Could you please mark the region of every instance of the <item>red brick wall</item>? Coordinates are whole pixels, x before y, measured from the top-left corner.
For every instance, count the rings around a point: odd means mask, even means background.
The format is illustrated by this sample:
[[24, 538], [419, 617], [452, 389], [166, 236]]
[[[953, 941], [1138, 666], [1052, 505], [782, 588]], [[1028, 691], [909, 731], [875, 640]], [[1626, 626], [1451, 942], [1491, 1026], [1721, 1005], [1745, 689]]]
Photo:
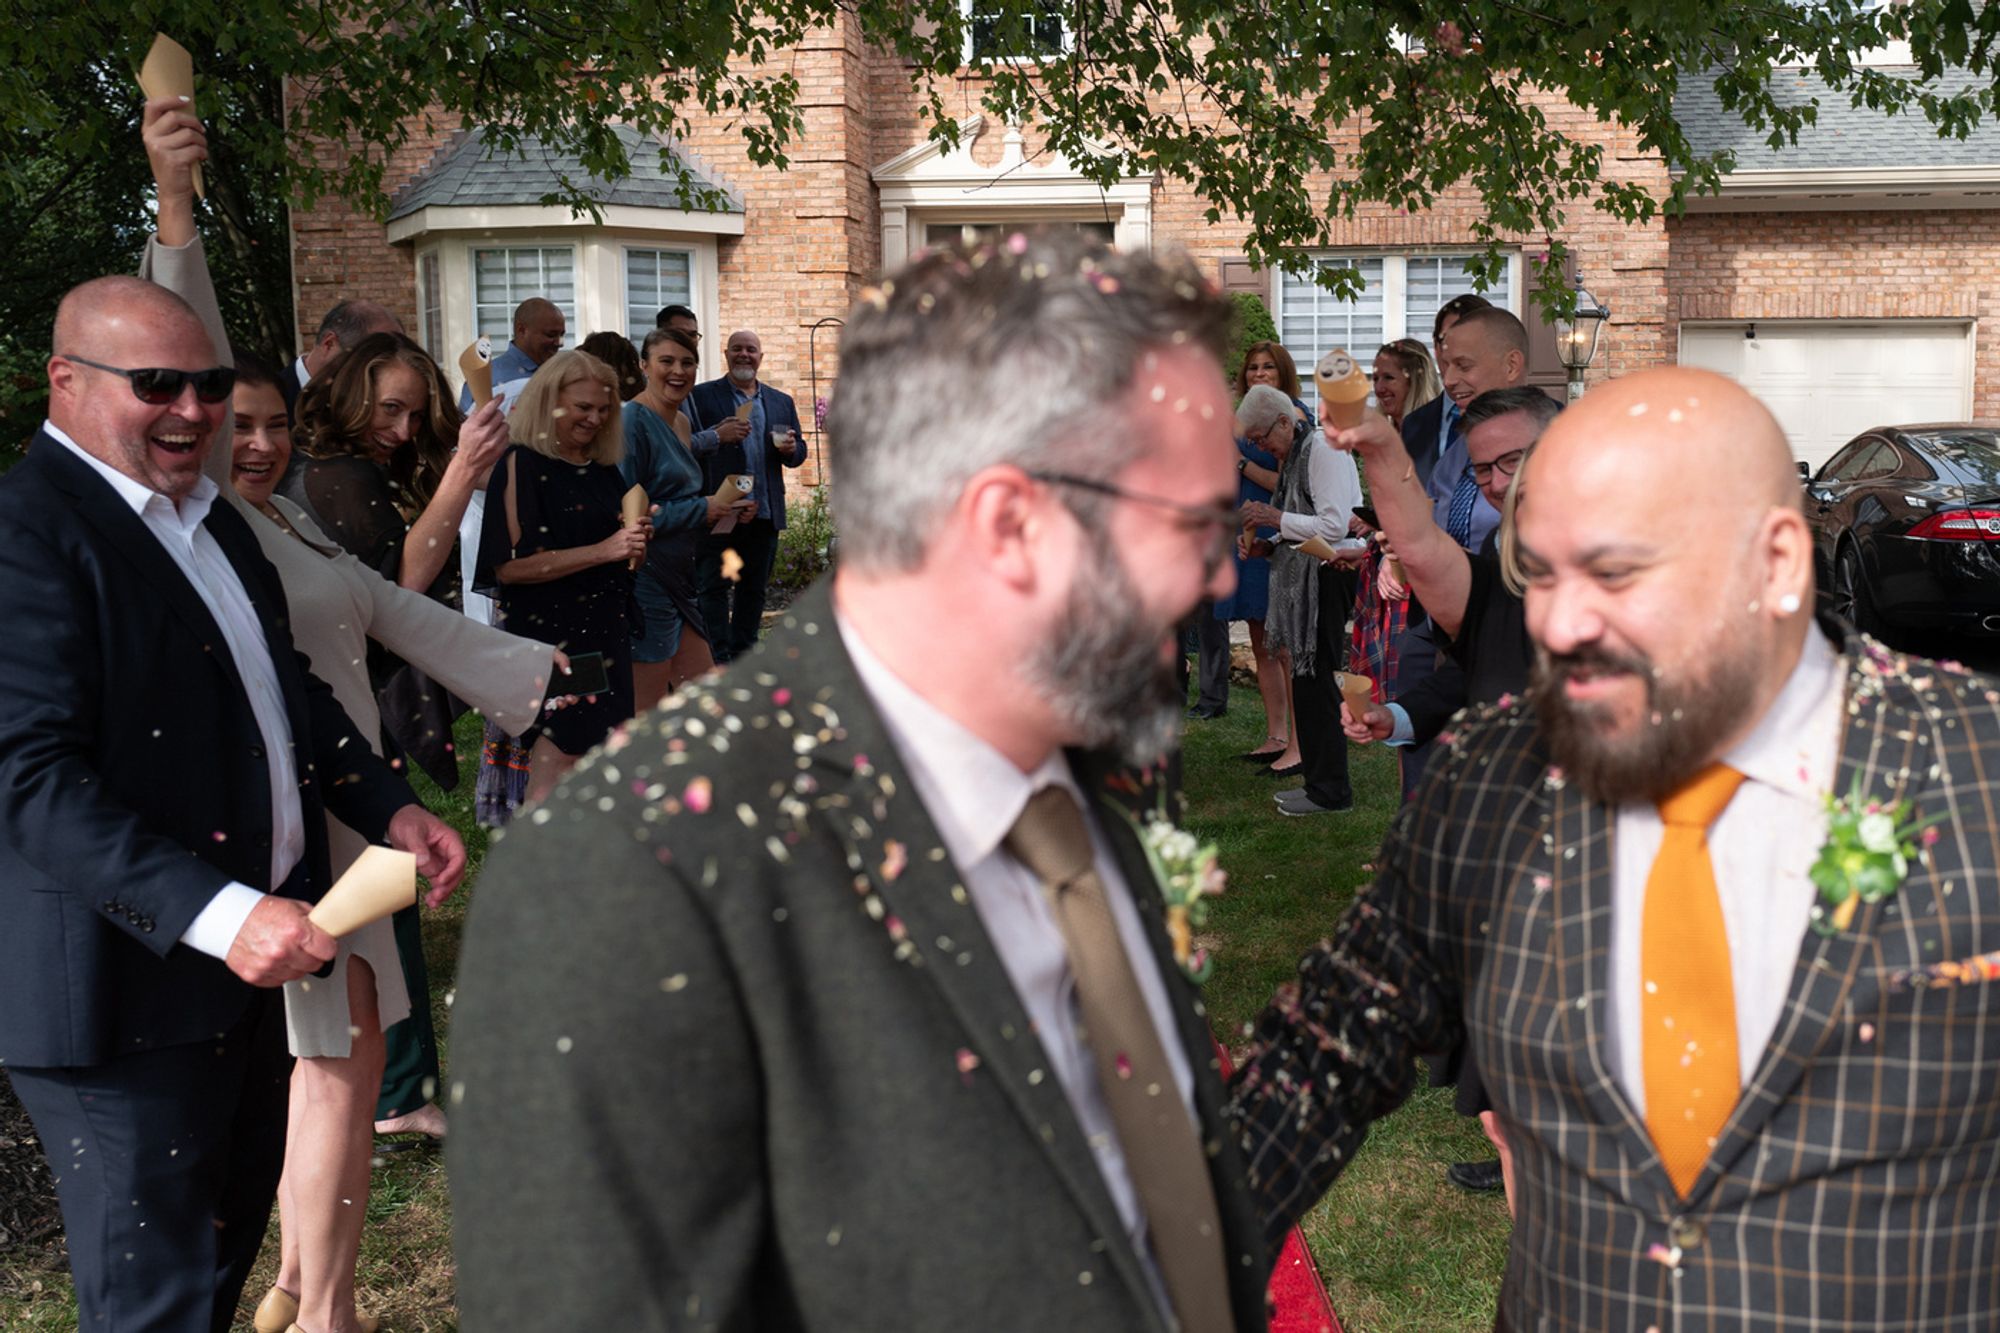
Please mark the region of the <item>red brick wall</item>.
[[[387, 244], [382, 223], [334, 198], [326, 198], [309, 211], [292, 210], [293, 269], [300, 350], [311, 343], [326, 312], [340, 300], [364, 296], [386, 305], [411, 330], [418, 328], [413, 248]], [[448, 129], [428, 130], [420, 123], [406, 121], [411, 137], [408, 145], [391, 160], [385, 178], [385, 190], [391, 194], [426, 165], [453, 136]], [[324, 163], [348, 154], [346, 146], [320, 141], [313, 145], [314, 156]], [[296, 83], [287, 91], [291, 97], [300, 95]]]
[[1669, 339], [1677, 340], [1680, 320], [1925, 318], [1975, 321], [1974, 416], [2000, 418], [2000, 269], [2000, 217], [1978, 210], [1693, 215], [1670, 224], [1666, 324]]
[[[2000, 319], [2000, 232], [1991, 215], [1975, 212], [1715, 215], [1630, 227], [1579, 204], [1561, 231], [1592, 291], [1614, 311], [1592, 378], [1674, 361], [1681, 318], [1944, 316], [1988, 320]], [[844, 19], [777, 58], [800, 81], [805, 130], [784, 172], [751, 164], [735, 121], [698, 117], [687, 142], [704, 166], [743, 193], [746, 234], [719, 242], [721, 332], [750, 326], [763, 336], [768, 380], [793, 393], [809, 422], [808, 329], [819, 318], [841, 317], [880, 264], [880, 221], [871, 169], [924, 140], [924, 98], [907, 65], [861, 42], [852, 20]], [[414, 325], [413, 262], [408, 248], [388, 246], [374, 220], [332, 202], [293, 219], [301, 330], [306, 337], [335, 298], [362, 295], [380, 299]], [[1461, 188], [1420, 216], [1372, 205], [1334, 223], [1335, 244], [1371, 250], [1465, 245], [1481, 206], [1473, 191]], [[1167, 180], [1154, 187], [1154, 244], [1185, 246], [1213, 273], [1243, 249], [1243, 223], [1204, 221], [1205, 203], [1183, 184]], [[1605, 159], [1607, 174], [1663, 190], [1665, 174], [1626, 134], [1611, 134]], [[2000, 415], [2000, 338], [1979, 338], [1976, 397], [1981, 413]], [[977, 113], [984, 80], [976, 71], [938, 80], [946, 107], [956, 116]], [[429, 162], [445, 135], [419, 136], [390, 166], [391, 190]], [[1543, 100], [1549, 121], [1582, 139], [1602, 139], [1607, 129], [1556, 99]], [[814, 340], [823, 393], [834, 369], [838, 330], [826, 329]], [[991, 125], [974, 146], [975, 161], [992, 166], [1000, 155], [1002, 132]], [[1309, 176], [1297, 187], [1323, 198], [1328, 182]], [[794, 480], [809, 485], [823, 474], [816, 462]], [[1031, 160], [1043, 144], [1031, 126], [1025, 144]], [[1519, 237], [1523, 249], [1542, 249], [1542, 237]], [[1336, 131], [1350, 145], [1357, 129]]]

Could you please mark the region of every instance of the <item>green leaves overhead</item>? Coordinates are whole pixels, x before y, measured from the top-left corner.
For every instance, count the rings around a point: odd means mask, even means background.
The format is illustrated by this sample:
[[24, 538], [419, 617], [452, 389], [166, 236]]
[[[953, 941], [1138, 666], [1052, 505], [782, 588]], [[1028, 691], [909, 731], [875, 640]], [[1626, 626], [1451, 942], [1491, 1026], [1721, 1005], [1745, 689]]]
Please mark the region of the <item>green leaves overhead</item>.
[[[866, 115], [868, 48], [892, 50], [915, 87], [926, 132], [945, 142], [971, 109], [1040, 123], [1052, 145], [1102, 183], [1154, 174], [1193, 187], [1213, 220], [1242, 219], [1253, 261], [1299, 268], [1362, 203], [1423, 211], [1450, 197], [1475, 200], [1470, 228], [1495, 273], [1502, 242], [1540, 241], [1542, 299], [1562, 305], [1560, 231], [1588, 209], [1640, 223], [1717, 184], [1728, 158], [1696, 153], [1672, 116], [1678, 81], [1714, 73], [1723, 105], [1782, 146], [1813, 121], [1813, 105], [1785, 105], [1772, 91], [1779, 68], [1810, 66], [1840, 95], [1882, 112], [1923, 115], [1944, 134], [1963, 136], [1992, 111], [2000, 6], [1960, 0], [1768, 0], [1718, 5], [1709, 0], [1468, 0], [1464, 3], [1195, 0], [359, 0], [145, 0], [114, 6], [16, 0], [17, 20], [0, 29], [0, 122], [61, 161], [82, 162], [131, 129], [129, 70], [157, 28], [196, 52], [206, 113], [245, 104], [284, 78], [297, 90], [288, 114], [218, 124], [218, 137], [263, 181], [303, 207], [332, 194], [380, 214], [388, 160], [419, 131], [494, 126], [500, 152], [535, 134], [610, 179], [660, 165], [630, 162], [608, 123], [685, 136], [693, 116], [719, 117], [743, 135], [752, 162], [783, 167], [804, 133], [799, 44], [827, 47], [848, 65], [848, 106]], [[1863, 52], [1906, 41], [1914, 68], [1866, 67]], [[1946, 95], [1926, 82], [1951, 67], [1975, 71], [1971, 90]], [[593, 210], [578, 180], [550, 200]], [[3, 178], [16, 194], [33, 187], [15, 160]], [[691, 204], [704, 202], [698, 182], [682, 173]], [[1352, 286], [1355, 276], [1332, 268], [1325, 281]]]

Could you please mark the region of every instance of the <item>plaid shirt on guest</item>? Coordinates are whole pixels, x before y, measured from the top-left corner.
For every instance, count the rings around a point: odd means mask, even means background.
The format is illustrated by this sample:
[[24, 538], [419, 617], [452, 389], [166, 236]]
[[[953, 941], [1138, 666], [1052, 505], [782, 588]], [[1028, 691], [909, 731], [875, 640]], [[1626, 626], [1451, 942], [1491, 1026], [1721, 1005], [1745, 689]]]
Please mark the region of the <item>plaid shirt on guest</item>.
[[1517, 1210], [1500, 1308], [1519, 1333], [1703, 1333], [1710, 1330], [1935, 1332], [2000, 1328], [2000, 982], [1957, 968], [1958, 984], [1922, 983], [1923, 971], [2000, 952], [2000, 682], [1853, 642], [1845, 660], [1845, 722], [1835, 791], [1913, 802], [1919, 819], [1942, 814], [1939, 839], [1892, 897], [1861, 907], [1846, 931], [1805, 934], [1776, 1031], [1687, 1199], [1677, 1198], [1644, 1126], [1622, 1094], [1605, 1054], [1615, 811], [1588, 799], [1551, 768], [1531, 715], [1519, 707], [1482, 709], [1448, 741], [1448, 755], [1399, 817], [1384, 852], [1384, 871], [1259, 1021], [1255, 1048], [1235, 1083], [1234, 1124], [1271, 1237], [1279, 1237], [1330, 1185], [1375, 1119], [1397, 1108], [1414, 1086], [1417, 1055], [1469, 1040], [1512, 1147]]

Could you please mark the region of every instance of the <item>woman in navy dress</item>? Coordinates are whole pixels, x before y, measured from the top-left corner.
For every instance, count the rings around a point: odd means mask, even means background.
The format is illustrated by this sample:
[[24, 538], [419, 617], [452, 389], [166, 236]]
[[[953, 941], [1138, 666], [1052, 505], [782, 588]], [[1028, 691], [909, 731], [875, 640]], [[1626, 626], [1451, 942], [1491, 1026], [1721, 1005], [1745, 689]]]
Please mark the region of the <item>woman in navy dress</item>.
[[505, 629], [556, 646], [569, 655], [601, 653], [610, 687], [550, 715], [524, 737], [531, 755], [527, 802], [539, 801], [581, 756], [634, 713], [631, 657], [633, 564], [644, 558], [651, 529], [645, 518], [625, 523], [620, 504], [628, 485], [619, 471], [623, 437], [616, 372], [587, 352], [561, 351], [541, 365], [516, 402], [509, 420], [512, 443], [493, 471], [488, 487], [474, 587], [495, 597]]

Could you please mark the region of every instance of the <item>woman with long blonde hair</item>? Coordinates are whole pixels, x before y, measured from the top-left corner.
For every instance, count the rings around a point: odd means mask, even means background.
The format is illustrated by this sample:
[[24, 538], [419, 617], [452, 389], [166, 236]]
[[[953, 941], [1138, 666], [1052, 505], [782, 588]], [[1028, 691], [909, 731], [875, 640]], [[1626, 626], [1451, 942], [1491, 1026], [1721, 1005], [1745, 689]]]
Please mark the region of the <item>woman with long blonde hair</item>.
[[608, 365], [583, 351], [561, 351], [542, 364], [516, 401], [508, 422], [513, 441], [489, 478], [474, 587], [495, 597], [505, 629], [561, 648], [581, 672], [601, 660], [606, 684], [581, 703], [549, 716], [523, 738], [531, 755], [526, 801], [533, 804], [552, 790], [556, 780], [613, 727], [633, 716], [632, 629], [633, 568], [644, 558], [652, 528], [648, 517], [625, 522], [620, 505], [627, 486], [618, 466], [625, 448], [617, 375]]

